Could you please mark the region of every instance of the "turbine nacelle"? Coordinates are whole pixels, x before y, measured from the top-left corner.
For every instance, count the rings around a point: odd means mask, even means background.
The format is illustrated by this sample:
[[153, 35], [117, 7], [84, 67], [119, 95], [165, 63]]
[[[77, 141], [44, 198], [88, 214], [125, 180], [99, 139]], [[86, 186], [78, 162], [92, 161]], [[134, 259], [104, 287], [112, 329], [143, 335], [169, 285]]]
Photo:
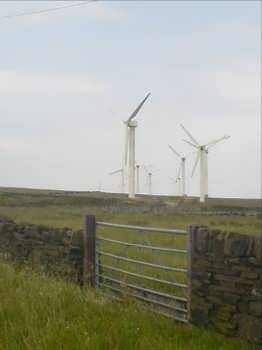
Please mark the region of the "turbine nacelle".
[[124, 120], [125, 128], [125, 142], [124, 161], [125, 165], [127, 165], [128, 153], [129, 155], [130, 149], [130, 143], [129, 145], [130, 139], [130, 131], [135, 129], [136, 128], [138, 124], [136, 119], [134, 119], [137, 115], [140, 110], [150, 95], [150, 93], [149, 92], [146, 96], [127, 120], [125, 122]]
[[199, 147], [199, 150], [202, 151], [207, 151], [207, 149], [206, 145], [203, 145]]
[[138, 126], [138, 122], [135, 120], [131, 120], [128, 124], [127, 122], [128, 127], [137, 127]]

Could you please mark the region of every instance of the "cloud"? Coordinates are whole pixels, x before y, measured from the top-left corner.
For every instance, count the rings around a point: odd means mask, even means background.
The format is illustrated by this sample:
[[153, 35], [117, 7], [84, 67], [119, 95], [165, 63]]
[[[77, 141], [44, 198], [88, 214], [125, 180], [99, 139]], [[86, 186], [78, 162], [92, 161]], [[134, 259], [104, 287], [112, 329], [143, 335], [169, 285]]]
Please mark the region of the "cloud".
[[45, 95], [52, 95], [72, 96], [81, 95], [96, 96], [102, 94], [107, 89], [107, 85], [103, 82], [86, 77], [47, 74], [39, 73], [36, 74], [27, 72], [7, 71], [0, 71], [0, 95], [9, 96], [22, 96]]

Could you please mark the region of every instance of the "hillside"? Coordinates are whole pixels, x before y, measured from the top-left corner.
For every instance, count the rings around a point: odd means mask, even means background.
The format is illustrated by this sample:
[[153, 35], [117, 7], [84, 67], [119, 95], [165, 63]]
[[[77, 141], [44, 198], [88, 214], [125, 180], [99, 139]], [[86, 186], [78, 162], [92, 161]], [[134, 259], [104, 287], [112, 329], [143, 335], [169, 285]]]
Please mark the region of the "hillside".
[[81, 202], [86, 204], [91, 203], [102, 203], [103, 200], [111, 200], [115, 203], [120, 203], [125, 202], [125, 203], [138, 205], [145, 204], [160, 204], [173, 207], [174, 205], [189, 209], [193, 209], [202, 208], [211, 210], [219, 208], [228, 209], [238, 209], [242, 208], [246, 210], [257, 210], [261, 209], [261, 199], [228, 198], [209, 198], [206, 204], [200, 205], [198, 197], [187, 197], [183, 199], [175, 196], [164, 196], [156, 195], [150, 196], [141, 194], [137, 196], [135, 200], [129, 200], [126, 194], [113, 193], [93, 191], [72, 191], [54, 190], [38, 189], [22, 188], [0, 187], [0, 194], [4, 194], [6, 193], [15, 195], [39, 197], [45, 197], [43, 196], [58, 198], [76, 198], [80, 201], [84, 198], [86, 200]]
[[209, 199], [206, 205], [200, 205], [197, 198], [190, 198], [182, 199], [178, 197], [150, 196], [140, 196], [134, 200], [129, 200], [126, 195], [97, 192], [82, 192], [60, 191], [8, 188], [0, 188], [0, 216], [7, 216], [19, 222], [26, 222], [40, 224], [45, 224], [57, 227], [81, 228], [84, 215], [91, 214], [96, 214], [99, 220], [122, 223], [154, 226], [184, 228], [191, 224], [207, 225], [211, 227], [248, 234], [261, 234], [261, 209], [259, 200], [242, 199]]

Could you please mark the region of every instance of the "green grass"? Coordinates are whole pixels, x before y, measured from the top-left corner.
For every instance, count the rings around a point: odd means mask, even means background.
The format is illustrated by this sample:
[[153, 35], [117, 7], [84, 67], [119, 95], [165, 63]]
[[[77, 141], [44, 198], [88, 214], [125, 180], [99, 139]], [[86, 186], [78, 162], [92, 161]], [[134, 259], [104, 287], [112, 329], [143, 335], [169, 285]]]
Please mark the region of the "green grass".
[[[200, 205], [196, 198], [189, 198], [183, 202], [179, 198], [171, 197], [151, 197], [145, 196], [132, 201], [128, 200], [126, 196], [106, 193], [88, 192], [79, 193], [75, 192], [51, 191], [45, 191], [25, 189], [0, 188], [0, 216], [4, 215], [14, 219], [18, 222], [26, 222], [39, 224], [43, 224], [55, 227], [62, 227], [81, 228], [84, 214], [96, 214], [99, 220], [131, 224], [177, 228], [185, 228], [191, 224], [207, 225], [213, 228], [242, 233], [247, 234], [257, 234], [261, 233], [261, 204], [260, 200], [228, 199], [209, 199], [206, 205]], [[225, 215], [217, 215], [222, 212]]]
[[136, 213], [132, 213], [121, 212], [121, 206], [117, 212], [111, 212], [110, 207], [108, 210], [97, 207], [87, 206], [80, 207], [76, 205], [74, 206], [69, 206], [65, 203], [59, 206], [49, 205], [35, 207], [34, 205], [30, 206], [26, 206], [18, 202], [16, 206], [0, 206], [0, 216], [7, 216], [19, 222], [23, 222], [48, 225], [54, 227], [69, 227], [77, 229], [82, 227], [83, 219], [84, 215], [91, 214], [97, 215], [97, 219], [110, 222], [154, 226], [158, 227], [177, 228], [185, 229], [190, 224], [206, 225], [215, 229], [219, 229], [252, 235], [261, 233], [261, 218], [253, 216], [237, 216], [205, 215], [189, 215], [179, 214], [175, 212], [170, 214]]
[[19, 270], [8, 264], [0, 262], [0, 350], [124, 350], [207, 350], [254, 350], [259, 348], [241, 342], [235, 339], [227, 339], [210, 331], [179, 324], [174, 321], [143, 311], [140, 306], [131, 300], [128, 300], [124, 303], [114, 302], [100, 295], [88, 290], [82, 290], [77, 286], [58, 281], [36, 274], [29, 270]]
[[[146, 232], [131, 231], [122, 229], [115, 229], [101, 227], [97, 229], [97, 235], [104, 237], [127, 242], [166, 248], [171, 248], [186, 249], [186, 240], [185, 236], [176, 236], [168, 234], [161, 234]], [[129, 258], [172, 267], [178, 267], [187, 268], [187, 258], [186, 254], [180, 253], [172, 253], [155, 251], [133, 247], [125, 247], [124, 246], [101, 241], [98, 245], [100, 250]], [[187, 275], [183, 272], [165, 271], [161, 269], [136, 264], [101, 255], [101, 263], [132, 272], [164, 280], [187, 284]], [[122, 274], [121, 272], [113, 271], [109, 269], [104, 269], [103, 273], [107, 276], [111, 277], [144, 287], [178, 296], [187, 297], [187, 289], [169, 285], [154, 281], [149, 281], [145, 279], [137, 277]]]

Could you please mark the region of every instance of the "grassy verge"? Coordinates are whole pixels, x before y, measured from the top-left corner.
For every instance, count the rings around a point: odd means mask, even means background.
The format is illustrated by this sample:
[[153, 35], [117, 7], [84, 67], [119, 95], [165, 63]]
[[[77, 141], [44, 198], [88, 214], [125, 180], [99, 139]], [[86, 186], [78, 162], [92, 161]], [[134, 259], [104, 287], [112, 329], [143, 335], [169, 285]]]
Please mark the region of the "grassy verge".
[[132, 350], [136, 349], [147, 350], [212, 350], [254, 350], [259, 348], [239, 342], [235, 339], [227, 339], [210, 331], [197, 329], [193, 327], [181, 325], [171, 320], [163, 318], [142, 310], [137, 304], [130, 300], [123, 303], [113, 302], [99, 295], [87, 290], [82, 290], [76, 286], [35, 274], [30, 271], [16, 270], [13, 266], [0, 262], [0, 350], [7, 350], [114, 350]]

